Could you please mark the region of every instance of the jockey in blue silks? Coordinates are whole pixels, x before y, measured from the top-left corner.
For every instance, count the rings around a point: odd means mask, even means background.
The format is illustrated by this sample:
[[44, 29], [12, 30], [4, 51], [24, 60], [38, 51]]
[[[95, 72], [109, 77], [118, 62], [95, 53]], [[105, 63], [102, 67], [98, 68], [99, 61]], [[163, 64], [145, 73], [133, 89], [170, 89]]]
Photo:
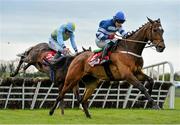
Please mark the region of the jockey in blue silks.
[[72, 47], [77, 54], [78, 51], [77, 46], [76, 46], [74, 33], [75, 29], [75, 24], [73, 23], [66, 23], [68, 24], [61, 25], [60, 28], [59, 28], [55, 30], [51, 33], [51, 37], [49, 39], [49, 47], [54, 50], [57, 51], [56, 55], [54, 57], [51, 61], [55, 64], [61, 56], [61, 54], [65, 55], [66, 56], [69, 51], [69, 48], [66, 47], [64, 41], [68, 40], [69, 38], [72, 46]]
[[103, 20], [99, 23], [99, 27], [97, 32], [96, 35], [96, 44], [99, 48], [103, 48], [103, 51], [101, 64], [106, 62], [109, 60], [104, 57], [107, 57], [108, 51], [114, 43], [116, 41], [113, 41], [114, 37], [116, 32], [119, 32], [124, 38], [127, 34], [123, 28], [122, 25], [125, 21], [126, 20], [125, 15], [122, 11], [118, 11], [120, 12], [117, 12], [113, 18], [114, 19]]

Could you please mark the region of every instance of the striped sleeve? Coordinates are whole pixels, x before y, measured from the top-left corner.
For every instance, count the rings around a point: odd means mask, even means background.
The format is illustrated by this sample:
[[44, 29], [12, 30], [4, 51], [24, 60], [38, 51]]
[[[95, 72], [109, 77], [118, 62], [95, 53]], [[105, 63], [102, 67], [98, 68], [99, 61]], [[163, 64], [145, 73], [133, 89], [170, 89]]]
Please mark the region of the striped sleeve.
[[126, 33], [126, 32], [122, 26], [119, 30], [119, 32], [123, 37]]

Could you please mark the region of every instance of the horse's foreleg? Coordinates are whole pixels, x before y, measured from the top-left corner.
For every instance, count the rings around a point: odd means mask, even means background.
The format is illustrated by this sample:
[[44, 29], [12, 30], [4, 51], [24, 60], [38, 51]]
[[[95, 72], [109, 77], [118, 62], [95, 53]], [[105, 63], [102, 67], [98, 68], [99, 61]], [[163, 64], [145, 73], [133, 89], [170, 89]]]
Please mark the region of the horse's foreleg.
[[148, 82], [147, 87], [148, 85], [148, 92], [150, 96], [151, 96], [154, 83], [154, 80], [150, 77], [141, 72], [140, 74], [136, 75], [136, 76], [138, 80], [143, 82], [145, 85], [146, 80]]
[[63, 99], [63, 97], [62, 99], [59, 95], [56, 99], [56, 100], [53, 106], [50, 110], [49, 115], [53, 115], [54, 111], [56, 108], [60, 100], [61, 101]]
[[[65, 82], [62, 90], [59, 94], [56, 100], [56, 101], [51, 109], [49, 113], [49, 115], [53, 115], [54, 111], [56, 108], [59, 102], [60, 102], [60, 103], [64, 103], [62, 102], [65, 94], [69, 89], [74, 87], [78, 82], [76, 81], [72, 81], [74, 82], [68, 82], [71, 84], [68, 84]], [[63, 112], [64, 114], [64, 107], [63, 110], [61, 109]], [[61, 108], [62, 106], [62, 104], [61, 104]]]
[[[79, 80], [82, 78], [83, 74], [83, 71], [82, 73], [78, 73], [77, 75], [77, 71], [76, 73], [77, 69], [78, 68], [74, 67], [70, 70], [68, 70], [68, 73], [67, 73], [63, 88], [62, 89], [62, 90], [59, 94], [56, 100], [56, 101], [53, 106], [49, 113], [51, 115], [53, 114], [56, 107], [59, 101], [60, 102], [63, 100], [64, 96], [68, 90], [69, 90], [78, 84]], [[76, 77], [71, 77], [74, 76]]]
[[[64, 100], [63, 98], [60, 104], [61, 111], [61, 115], [64, 115]], [[60, 84], [59, 87], [59, 95], [63, 87], [63, 84]]]
[[[64, 84], [60, 83], [59, 88], [59, 93], [58, 97], [57, 97], [55, 102], [49, 113], [49, 115], [53, 115], [54, 111], [56, 108], [60, 100], [60, 97], [59, 96], [63, 87], [63, 85]], [[64, 102], [63, 98], [60, 105], [61, 111], [61, 115], [64, 115]]]
[[23, 71], [25, 72], [25, 71], [28, 67], [32, 65], [33, 64], [29, 63], [23, 67]]
[[153, 99], [146, 90], [146, 89], [140, 81], [132, 74], [128, 74], [127, 77], [127, 81], [131, 84], [138, 88], [145, 96], [148, 100], [149, 103], [152, 104], [152, 108], [155, 109], [159, 109], [159, 106], [155, 103]]
[[15, 72], [10, 74], [10, 77], [13, 77], [17, 75], [23, 62], [24, 62], [22, 56], [17, 67], [15, 71]]
[[145, 78], [148, 83], [149, 83], [149, 87], [148, 92], [150, 95], [151, 96], [154, 83], [154, 80], [150, 77], [146, 75], [145, 74]]

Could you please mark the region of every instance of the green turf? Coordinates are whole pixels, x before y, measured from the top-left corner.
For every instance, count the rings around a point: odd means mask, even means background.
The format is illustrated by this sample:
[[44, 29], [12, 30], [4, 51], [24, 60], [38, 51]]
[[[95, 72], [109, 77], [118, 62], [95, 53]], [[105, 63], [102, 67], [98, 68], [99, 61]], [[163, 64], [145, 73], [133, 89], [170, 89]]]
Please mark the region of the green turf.
[[65, 115], [63, 116], [60, 115], [60, 109], [56, 110], [54, 115], [53, 116], [49, 116], [48, 114], [49, 110], [45, 109], [45, 110], [41, 109], [37, 110], [0, 110], [0, 124], [122, 124], [173, 124], [180, 124], [180, 98], [176, 98], [176, 103], [175, 107], [177, 107], [173, 110], [168, 109], [160, 110], [154, 110], [134, 109], [111, 109], [93, 108], [89, 110], [92, 116], [92, 119], [90, 119], [86, 118], [83, 112], [79, 109], [65, 109]]

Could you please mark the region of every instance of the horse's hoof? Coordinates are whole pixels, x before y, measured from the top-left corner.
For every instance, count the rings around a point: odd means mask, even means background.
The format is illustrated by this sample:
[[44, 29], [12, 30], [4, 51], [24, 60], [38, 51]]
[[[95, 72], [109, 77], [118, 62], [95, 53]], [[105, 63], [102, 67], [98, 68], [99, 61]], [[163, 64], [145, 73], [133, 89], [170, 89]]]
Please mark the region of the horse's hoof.
[[55, 111], [50, 110], [49, 113], [50, 116], [52, 116], [54, 112]]
[[84, 109], [81, 103], [79, 106], [79, 110], [80, 108], [84, 113]]
[[64, 111], [61, 111], [61, 115], [64, 115]]
[[12, 73], [11, 72], [10, 77], [14, 77], [14, 74]]
[[147, 98], [143, 96], [142, 96], [138, 98], [139, 101], [143, 101], [148, 99]]
[[86, 117], [90, 119], [91, 119], [91, 115], [89, 114], [87, 114]]
[[158, 105], [154, 105], [152, 108], [152, 109], [159, 110], [160, 110], [160, 107]]

